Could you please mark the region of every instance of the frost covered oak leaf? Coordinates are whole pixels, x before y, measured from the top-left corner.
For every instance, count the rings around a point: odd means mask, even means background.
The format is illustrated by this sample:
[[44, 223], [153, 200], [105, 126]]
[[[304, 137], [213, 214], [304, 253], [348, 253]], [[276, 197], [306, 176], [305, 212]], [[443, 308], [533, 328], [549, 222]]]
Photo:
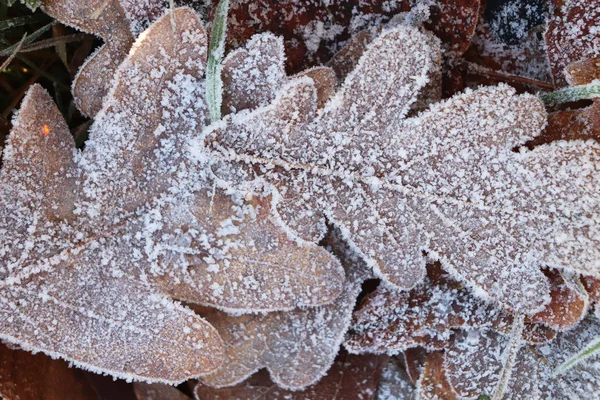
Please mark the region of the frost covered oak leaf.
[[[413, 27], [400, 26], [387, 30], [374, 40], [337, 92], [321, 110], [317, 110], [317, 96], [313, 80], [305, 76], [289, 81], [270, 105], [229, 116], [209, 129], [204, 143], [224, 162], [244, 163], [260, 189], [267, 182], [274, 187], [275, 208], [289, 228], [305, 239], [318, 240], [325, 233], [325, 218], [341, 230], [346, 240], [365, 258], [377, 275], [399, 288], [411, 288], [425, 276], [425, 252], [442, 263], [444, 268], [473, 287], [478, 295], [489, 296], [515, 311], [532, 314], [543, 309], [550, 300], [550, 285], [540, 268], [547, 266], [598, 276], [600, 272], [598, 209], [600, 145], [581, 141], [551, 143], [529, 151], [512, 149], [539, 134], [547, 121], [543, 104], [532, 95], [518, 95], [508, 86], [489, 87], [463, 93], [436, 105], [412, 118], [405, 117], [426, 83], [433, 59], [426, 35]], [[256, 188], [250, 183], [244, 183], [246, 191]]]
[[43, 11], [65, 24], [101, 37], [106, 43], [89, 57], [79, 71], [73, 83], [73, 92], [74, 100], [78, 108], [85, 114], [93, 117], [100, 111], [105, 96], [110, 88], [116, 70], [119, 65], [126, 57], [136, 37], [141, 31], [143, 26], [162, 13], [164, 5], [162, 0], [84, 0], [40, 0]]
[[268, 369], [272, 380], [281, 388], [299, 390], [315, 383], [325, 375], [332, 365], [348, 328], [353, 309], [362, 284], [369, 276], [368, 270], [362, 261], [343, 244], [338, 234], [332, 233], [325, 240], [331, 246], [333, 253], [339, 257], [346, 269], [346, 283], [342, 292], [334, 302], [319, 307], [301, 308], [285, 312], [276, 312], [264, 314], [235, 316], [209, 309], [198, 312], [203, 316], [218, 330], [225, 344], [225, 362], [215, 372], [201, 377], [200, 381], [211, 387], [222, 387], [234, 385], [244, 380], [262, 368]]
[[169, 15], [160, 19], [143, 34], [116, 73], [115, 82], [90, 131], [90, 137], [83, 152], [76, 150], [65, 121], [45, 90], [35, 85], [25, 98], [4, 154], [0, 183], [0, 338], [31, 351], [40, 351], [90, 369], [124, 378], [173, 383], [216, 370], [223, 358], [223, 343], [215, 328], [172, 298], [234, 311], [272, 311], [332, 302], [343, 289], [344, 273], [339, 262], [325, 250], [307, 242], [292, 241], [271, 217], [269, 198], [242, 198], [218, 186], [209, 173], [205, 150], [187, 145], [207, 125], [207, 108], [204, 98], [204, 73], [207, 51], [207, 35], [200, 18], [190, 9], [176, 9], [173, 24]]

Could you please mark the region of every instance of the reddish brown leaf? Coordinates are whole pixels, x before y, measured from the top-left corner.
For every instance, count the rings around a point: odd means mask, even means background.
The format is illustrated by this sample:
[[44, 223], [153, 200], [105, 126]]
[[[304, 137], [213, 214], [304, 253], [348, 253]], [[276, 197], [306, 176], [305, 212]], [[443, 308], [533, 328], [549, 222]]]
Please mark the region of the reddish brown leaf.
[[22, 350], [12, 349], [4, 344], [0, 343], [0, 397], [9, 400], [63, 400], [67, 399], [88, 400], [96, 400], [97, 398], [93, 389], [87, 382], [83, 371], [69, 367], [67, 363], [61, 360], [54, 360], [43, 354], [32, 354]]
[[600, 57], [593, 57], [595, 58], [585, 59], [581, 61], [575, 62], [567, 66], [565, 74], [567, 80], [571, 86], [583, 85], [588, 84], [597, 79], [600, 79]]
[[418, 386], [419, 400], [457, 400], [458, 398], [451, 387], [446, 376], [444, 365], [444, 352], [432, 352], [427, 355], [422, 374], [418, 382]]
[[589, 303], [589, 299], [584, 287], [581, 284], [578, 277], [569, 277], [565, 280], [565, 276], [556, 270], [551, 270], [546, 273], [551, 283], [551, 302], [545, 306], [544, 310], [529, 318], [529, 322], [537, 322], [544, 323], [556, 330], [565, 330], [573, 327], [583, 319], [588, 311]]
[[191, 400], [189, 397], [175, 387], [162, 384], [133, 383], [134, 389], [137, 400]]
[[[395, 14], [411, 10], [410, 0], [403, 0], [391, 2], [383, 0], [337, 0], [325, 2], [313, 0], [299, 2], [291, 0], [262, 0], [258, 1], [242, 0], [231, 0], [230, 5], [230, 13], [227, 43], [229, 48], [238, 48], [255, 34], [269, 31], [284, 37], [287, 57], [287, 70], [292, 73], [326, 62], [353, 36], [362, 30], [375, 26], [387, 21]], [[480, 0], [436, 0], [431, 7], [431, 20], [424, 25], [440, 37], [453, 56], [460, 56], [468, 47], [476, 25]], [[215, 5], [217, 0], [212, 0]]]
[[563, 2], [555, 0], [556, 5], [554, 17], [549, 22], [545, 37], [551, 66], [555, 84], [559, 86], [566, 86], [568, 76], [564, 68], [573, 63], [600, 56], [600, 34], [597, 29], [600, 18], [600, 0], [572, 0]]

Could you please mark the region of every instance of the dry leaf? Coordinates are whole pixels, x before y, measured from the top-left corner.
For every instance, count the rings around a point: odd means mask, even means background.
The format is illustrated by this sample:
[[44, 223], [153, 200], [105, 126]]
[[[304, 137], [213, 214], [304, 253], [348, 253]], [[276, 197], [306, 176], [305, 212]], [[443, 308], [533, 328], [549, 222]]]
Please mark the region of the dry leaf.
[[147, 0], [143, 1], [129, 0], [41, 0], [41, 8], [49, 15], [65, 24], [100, 37], [105, 41], [104, 45], [89, 57], [78, 73], [73, 84], [73, 95], [76, 104], [83, 114], [93, 117], [98, 113], [109, 90], [117, 68], [126, 57], [136, 37], [146, 23], [162, 14], [163, 8], [163, 0]]
[[134, 383], [134, 389], [137, 399], [138, 400], [191, 400], [188, 396], [174, 387], [162, 384]]
[[[516, 153], [511, 149], [539, 134], [547, 118], [542, 104], [534, 96], [517, 96], [506, 86], [469, 91], [437, 105], [415, 118], [404, 119], [420, 90], [426, 85], [431, 59], [426, 37], [414, 28], [399, 26], [382, 34], [374, 41], [344, 85], [317, 115], [313, 82], [305, 78], [290, 81], [271, 105], [225, 118], [211, 129], [206, 143], [222, 161], [245, 162], [259, 175], [258, 186], [265, 180], [277, 188], [278, 201], [275, 206], [285, 223], [303, 238], [318, 239], [325, 217], [342, 230], [345, 238], [362, 253], [376, 274], [399, 288], [412, 288], [426, 273], [423, 249], [442, 262], [447, 269], [507, 307], [530, 314], [540, 310], [550, 301], [549, 286], [539, 267], [571, 268], [584, 274], [599, 275], [595, 217], [597, 177], [594, 171], [599, 162], [600, 148], [596, 143], [555, 143]], [[243, 190], [252, 190], [252, 184], [246, 184]]]
[[[419, 346], [433, 350], [446, 348], [454, 329], [462, 327], [487, 327], [504, 332], [509, 332], [513, 317], [493, 303], [487, 303], [474, 296], [473, 292], [454, 280], [437, 265], [429, 265], [428, 275], [424, 280], [409, 291], [399, 291], [382, 285], [374, 292], [365, 297], [353, 316], [353, 320], [344, 344], [347, 349], [354, 353], [380, 353], [397, 354], [408, 349]], [[587, 311], [588, 302], [577, 296], [580, 293], [560, 280], [560, 285], [552, 285], [552, 293], [557, 292], [556, 300], [547, 305], [547, 309], [531, 317], [536, 322], [544, 322], [555, 328], [571, 327], [581, 320]], [[526, 335], [527, 341], [536, 342], [548, 340], [545, 335], [554, 336], [541, 326], [528, 325]], [[573, 297], [571, 302], [559, 302]]]
[[244, 400], [248, 399], [263, 400], [367, 400], [375, 398], [376, 388], [381, 376], [382, 371], [388, 360], [387, 356], [368, 355], [364, 356], [349, 355], [341, 351], [332, 367], [322, 379], [316, 384], [300, 391], [292, 391], [281, 389], [271, 381], [266, 373], [260, 371], [244, 383], [229, 388], [215, 389], [199, 384], [195, 387], [195, 395], [198, 400]]
[[334, 235], [326, 241], [332, 244], [334, 253], [340, 258], [346, 269], [346, 284], [342, 293], [332, 304], [318, 307], [266, 314], [233, 316], [214, 310], [206, 310], [199, 312], [217, 328], [225, 343], [225, 353], [226, 361], [214, 373], [201, 377], [202, 382], [211, 387], [223, 387], [237, 384], [262, 368], [267, 368], [273, 381], [281, 388], [296, 390], [312, 385], [324, 375], [333, 363], [349, 324], [352, 311], [363, 282], [368, 276], [367, 268], [351, 251], [340, 244], [339, 235]]
[[555, 5], [553, 18], [549, 21], [545, 37], [555, 85], [560, 86], [566, 86], [569, 77], [565, 70], [567, 66], [573, 63], [600, 56], [600, 35], [597, 28], [600, 17], [600, 0], [576, 0], [562, 1], [554, 0]]
[[[578, 325], [575, 329], [559, 334], [555, 340], [538, 346], [526, 345], [521, 347], [508, 382], [507, 390], [504, 398], [579, 399], [588, 399], [600, 389], [600, 374], [598, 356], [589, 358], [560, 375], [555, 375], [556, 368], [571, 356], [580, 350], [592, 340], [600, 335], [600, 325], [597, 319], [590, 317]], [[445, 362], [446, 374], [454, 391], [465, 398], [475, 398], [483, 394], [491, 395], [496, 388], [505, 357], [506, 347], [509, 340], [506, 336], [487, 330], [473, 330], [457, 334], [453, 345], [445, 352]]]
[[[486, 12], [482, 12], [471, 45], [464, 55], [464, 59], [470, 67], [467, 72], [476, 75], [488, 75], [487, 78], [500, 77], [511, 84], [516, 83], [537, 83], [551, 87], [552, 77], [545, 44], [542, 37], [545, 27], [545, 17], [548, 13], [546, 2], [499, 2], [488, 5]], [[473, 82], [471, 87], [476, 87], [477, 82]]]
[[97, 398], [92, 388], [86, 381], [82, 371], [69, 367], [66, 362], [52, 359], [42, 354], [33, 355], [22, 350], [12, 349], [0, 342], [0, 397], [9, 400], [61, 400], [66, 399], [89, 400], [96, 400]]
[[565, 68], [565, 76], [570, 86], [585, 85], [591, 83], [595, 80], [600, 79], [600, 57], [595, 57], [593, 58], [585, 59], [580, 61], [574, 62]]
[[432, 352], [427, 355], [422, 373], [417, 386], [418, 400], [456, 400], [457, 396], [452, 389], [447, 379], [444, 367], [444, 352]]
[[388, 364], [382, 372], [381, 378], [378, 385], [376, 399], [379, 400], [396, 400], [400, 399], [405, 400], [412, 400], [416, 398], [415, 387], [411, 381], [404, 367], [400, 365], [397, 359], [391, 358]]
[[192, 10], [179, 8], [174, 14], [176, 30], [172, 27], [170, 15], [162, 18], [143, 34], [119, 69], [107, 103], [96, 119], [84, 152], [79, 154], [56, 106], [42, 88], [34, 87], [25, 99], [5, 153], [0, 185], [3, 207], [0, 211], [2, 238], [0, 337], [30, 349], [71, 360], [77, 365], [123, 378], [174, 383], [214, 370], [222, 360], [222, 342], [214, 327], [168, 297], [236, 310], [276, 310], [331, 302], [341, 292], [344, 276], [338, 261], [318, 246], [291, 240], [270, 216], [270, 200], [261, 198], [244, 199], [215, 186], [206, 167], [206, 151], [188, 144], [206, 124], [206, 106], [203, 100], [207, 38], [202, 23]]
[[[350, 40], [362, 30], [376, 27], [390, 20], [394, 15], [411, 10], [415, 4], [407, 0], [398, 1], [368, 0], [337, 0], [326, 2], [310, 0], [300, 2], [293, 0], [262, 0], [258, 1], [240, 0], [231, 0], [230, 5], [230, 17], [228, 21], [228, 34], [227, 43], [229, 48], [239, 48], [256, 33], [271, 32], [284, 37], [287, 59], [287, 70], [294, 73], [315, 65], [326, 63]], [[424, 25], [433, 32], [443, 41], [449, 56], [458, 57], [467, 49], [474, 32], [478, 17], [480, 0], [438, 0], [418, 5], [420, 7], [430, 7], [432, 17]], [[214, 0], [213, 5], [218, 1]]]

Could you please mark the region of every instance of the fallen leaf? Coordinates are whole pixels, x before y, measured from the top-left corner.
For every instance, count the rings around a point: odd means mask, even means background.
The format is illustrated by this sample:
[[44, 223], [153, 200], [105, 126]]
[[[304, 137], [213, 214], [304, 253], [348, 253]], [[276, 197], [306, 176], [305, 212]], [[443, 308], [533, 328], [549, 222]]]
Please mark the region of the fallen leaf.
[[455, 400], [458, 398], [448, 382], [444, 366], [444, 353], [437, 351], [427, 354], [427, 355], [422, 373], [417, 385], [418, 400]]
[[346, 269], [346, 284], [342, 293], [333, 303], [323, 306], [275, 313], [235, 316], [214, 310], [204, 310], [199, 313], [216, 327], [225, 343], [225, 361], [218, 370], [199, 379], [205, 384], [216, 388], [234, 385], [244, 380], [262, 368], [267, 368], [273, 381], [281, 388], [296, 390], [304, 388], [315, 383], [323, 376], [333, 363], [349, 324], [352, 311], [363, 282], [369, 275], [366, 267], [351, 251], [340, 244], [339, 235], [333, 235], [326, 241], [332, 245], [333, 251], [341, 260]]
[[[255, 34], [267, 32], [271, 32], [284, 38], [287, 58], [286, 66], [289, 73], [295, 73], [313, 66], [326, 63], [350, 40], [361, 31], [376, 27], [388, 21], [397, 13], [410, 11], [413, 6], [412, 2], [405, 0], [392, 2], [380, 0], [336, 0], [325, 3], [314, 0], [299, 2], [292, 0], [277, 1], [271, 0], [250, 1], [246, 0], [231, 0], [230, 5], [230, 13], [227, 42], [228, 48], [235, 49], [240, 47]], [[449, 57], [459, 57], [468, 47], [477, 23], [480, 0], [436, 0], [428, 4], [431, 9], [431, 19], [425, 23], [426, 28], [431, 30], [443, 41]], [[219, 1], [213, 0], [213, 8]]]
[[206, 124], [206, 106], [203, 95], [207, 37], [199, 17], [189, 9], [177, 9], [174, 14], [175, 30], [169, 15], [162, 18], [144, 33], [118, 71], [114, 85], [102, 111], [97, 116], [84, 152], [76, 151], [67, 126], [46, 91], [35, 85], [24, 101], [6, 149], [0, 184], [1, 277], [0, 337], [24, 348], [62, 357], [79, 366], [126, 379], [176, 383], [217, 369], [223, 358], [222, 341], [214, 327], [171, 298], [240, 311], [271, 311], [332, 302], [340, 293], [344, 280], [342, 267], [325, 249], [292, 240], [270, 216], [270, 199], [229, 194], [209, 178], [204, 149], [190, 147], [189, 142]]
[[0, 343], [0, 397], [9, 400], [13, 399], [26, 400], [59, 400], [66, 399], [89, 400], [96, 400], [97, 398], [92, 388], [87, 383], [84, 377], [84, 372], [68, 366], [66, 362], [52, 359], [42, 354], [32, 354], [21, 350], [8, 348], [5, 344]]
[[[482, 10], [471, 45], [465, 53], [464, 58], [468, 65], [467, 71], [473, 76], [469, 77], [501, 78], [511, 84], [519, 82], [526, 83], [538, 83], [545, 86], [552, 86], [552, 76], [545, 45], [542, 35], [545, 29], [545, 21], [549, 11], [546, 1], [533, 1], [529, 2], [517, 1], [509, 2], [488, 2], [486, 9]], [[471, 82], [472, 86], [478, 82]]]
[[[346, 337], [344, 345], [351, 353], [379, 353], [396, 354], [418, 346], [433, 350], [445, 348], [453, 334], [453, 330], [459, 328], [489, 327], [502, 332], [508, 332], [513, 321], [513, 316], [492, 303], [483, 301], [475, 296], [473, 292], [451, 277], [437, 264], [428, 266], [428, 275], [424, 280], [409, 291], [399, 291], [382, 285], [374, 292], [365, 297], [353, 315], [352, 323]], [[561, 280], [560, 284], [552, 285], [553, 300], [546, 309], [532, 317], [532, 321], [546, 323], [555, 329], [571, 327], [581, 320], [587, 311], [588, 302], [582, 299], [583, 295]], [[534, 342], [546, 340], [544, 334], [554, 335], [540, 327], [528, 325], [526, 336], [527, 340]]]
[[[404, 118], [422, 88], [432, 64], [426, 38], [415, 28], [400, 26], [387, 31], [374, 41], [344, 85], [317, 115], [313, 82], [304, 78], [290, 82], [271, 105], [225, 119], [210, 129], [205, 144], [224, 162], [246, 163], [261, 177], [256, 182], [268, 181], [281, 197], [275, 205], [285, 223], [302, 238], [317, 239], [325, 217], [342, 231], [346, 240], [358, 249], [379, 277], [399, 288], [412, 288], [425, 274], [423, 251], [440, 260], [446, 269], [510, 309], [529, 314], [539, 311], [550, 301], [548, 284], [539, 267], [571, 268], [584, 274], [598, 276], [594, 216], [597, 176], [592, 172], [598, 164], [599, 148], [595, 143], [572, 142], [551, 144], [515, 154], [512, 148], [540, 134], [547, 118], [542, 104], [532, 96], [516, 96], [511, 88], [502, 86], [470, 91], [434, 106], [414, 118]], [[247, 183], [242, 190], [252, 190], [252, 183]]]
[[134, 383], [134, 389], [137, 399], [138, 400], [191, 400], [188, 396], [174, 387], [162, 384], [155, 384], [139, 383]]
[[322, 379], [316, 384], [300, 391], [291, 391], [280, 388], [271, 381], [266, 373], [259, 372], [245, 382], [233, 387], [217, 389], [198, 384], [195, 389], [196, 400], [244, 400], [248, 399], [265, 400], [365, 400], [375, 399], [376, 389], [383, 369], [387, 363], [389, 357], [372, 355], [362, 356], [350, 355], [341, 351], [332, 367]]
[[600, 0], [579, 0], [561, 1], [555, 0], [554, 14], [548, 24], [548, 28], [545, 34], [548, 56], [552, 70], [555, 86], [566, 86], [569, 77], [565, 70], [568, 65], [588, 59], [600, 57], [600, 36], [597, 30], [597, 24], [600, 19]]
[[149, 21], [161, 15], [163, 10], [163, 0], [147, 0], [143, 1], [129, 0], [41, 0], [41, 7], [43, 11], [63, 23], [88, 33], [95, 34], [104, 40], [105, 44], [90, 56], [79, 71], [73, 83], [73, 95], [75, 103], [83, 114], [93, 117], [99, 112], [107, 95], [117, 68], [126, 57], [137, 35]]
[[[600, 334], [600, 325], [595, 318], [590, 317], [578, 325], [575, 329], [559, 334], [555, 340], [538, 346], [525, 345], [520, 348], [503, 398], [513, 398], [517, 396], [524, 398], [589, 399], [590, 394], [598, 391], [600, 380], [598, 356], [589, 358], [559, 376], [555, 374], [556, 368], [572, 355]], [[454, 344], [445, 352], [445, 362], [446, 374], [453, 389], [460, 397], [473, 398], [483, 394], [491, 395], [496, 388], [505, 357], [509, 337], [487, 330], [473, 330], [457, 334]]]
[[404, 367], [400, 365], [397, 359], [391, 358], [387, 366], [383, 369], [377, 389], [376, 399], [381, 400], [398, 400], [396, 399], [411, 400], [416, 399], [415, 387], [411, 381]]

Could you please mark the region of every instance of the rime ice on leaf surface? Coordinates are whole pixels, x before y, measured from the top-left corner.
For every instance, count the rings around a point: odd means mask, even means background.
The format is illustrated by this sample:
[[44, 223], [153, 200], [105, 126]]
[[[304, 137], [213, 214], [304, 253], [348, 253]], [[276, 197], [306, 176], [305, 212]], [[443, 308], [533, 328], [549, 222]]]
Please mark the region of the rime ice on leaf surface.
[[[600, 361], [597, 355], [587, 359], [573, 367], [563, 374], [555, 375], [556, 368], [571, 356], [579, 351], [592, 340], [600, 335], [600, 325], [597, 319], [589, 317], [572, 330], [559, 334], [555, 340], [538, 346], [526, 345], [521, 348], [517, 356], [504, 398], [579, 399], [588, 399], [600, 390]], [[457, 335], [453, 344], [445, 353], [445, 362], [446, 374], [454, 391], [464, 398], [475, 398], [482, 394], [491, 394], [497, 385], [509, 338], [489, 330], [463, 331]]]
[[600, 35], [598, 31], [598, 22], [600, 18], [600, 0], [570, 0], [563, 3], [555, 8], [555, 16], [550, 20], [545, 36], [548, 49], [548, 55], [552, 69], [555, 85], [560, 86], [565, 86], [569, 77], [565, 70], [568, 65], [572, 63], [600, 56]]
[[42, 354], [33, 355], [24, 351], [10, 348], [0, 342], [0, 397], [9, 400], [13, 399], [24, 400], [61, 400], [66, 399], [89, 400], [96, 400], [97, 397], [92, 388], [86, 382], [83, 372], [74, 368], [70, 368], [68, 364], [61, 360], [54, 360]]
[[[130, 49], [143, 23], [159, 15], [163, 8], [162, 0], [137, 1], [125, 0], [84, 0], [42, 0], [41, 7], [48, 14], [67, 25], [101, 37], [105, 41], [105, 45], [92, 55], [81, 68], [73, 84], [73, 94], [76, 105], [83, 113], [92, 117], [102, 108], [103, 101], [109, 89], [118, 65], [123, 61]], [[134, 27], [136, 32], [131, 32]]]
[[224, 90], [223, 97], [223, 114], [249, 109], [270, 103], [275, 97], [276, 91], [284, 83], [287, 78], [284, 67], [284, 48], [282, 39], [270, 34], [253, 35], [244, 48], [240, 48], [228, 54], [224, 60], [222, 73]]
[[214, 373], [201, 377], [201, 381], [207, 385], [215, 387], [221, 387], [233, 385], [242, 381], [261, 368], [267, 368], [274, 382], [280, 387], [295, 390], [311, 385], [323, 376], [330, 367], [334, 360], [349, 324], [352, 311], [364, 280], [368, 277], [367, 268], [355, 255], [342, 245], [338, 235], [332, 235], [328, 240], [346, 268], [346, 284], [342, 293], [333, 303], [319, 307], [291, 310], [293, 311], [254, 315], [232, 316], [213, 310], [207, 310], [199, 312], [216, 327], [225, 342], [226, 361]]
[[484, 88], [459, 95], [411, 119], [404, 118], [425, 83], [432, 62], [426, 38], [417, 29], [401, 26], [384, 32], [369, 48], [352, 74], [323, 110], [315, 116], [315, 90], [309, 78], [290, 81], [271, 105], [225, 118], [208, 133], [207, 142], [223, 160], [244, 161], [277, 189], [281, 199], [276, 205], [285, 223], [302, 237], [314, 239], [326, 217], [342, 230], [347, 240], [359, 249], [379, 276], [400, 288], [411, 288], [425, 276], [424, 249], [460, 277], [510, 308], [528, 313], [539, 311], [549, 300], [549, 285], [539, 267], [571, 268], [590, 275], [600, 275], [597, 216], [599, 176], [595, 171], [600, 161], [600, 146], [594, 143], [562, 142], [539, 147], [532, 151], [516, 153], [510, 149], [539, 134], [547, 118], [542, 104], [530, 95], [517, 96], [508, 86]]
[[[481, 327], [486, 326], [502, 332], [509, 331], [514, 317], [492, 303], [486, 303], [474, 296], [472, 292], [451, 278], [436, 265], [431, 265], [428, 269], [428, 275], [424, 280], [409, 291], [399, 291], [383, 286], [363, 299], [362, 303], [354, 313], [352, 322], [344, 344], [349, 351], [359, 353], [369, 352], [395, 354], [416, 346], [422, 346], [429, 349], [443, 349], [450, 339], [454, 329], [462, 327]], [[571, 303], [567, 302], [564, 314], [560, 314], [560, 306], [565, 307], [563, 302], [551, 302], [547, 309], [533, 316], [539, 322], [549, 322], [552, 327], [570, 327], [579, 321], [587, 310], [587, 301], [582, 310], [573, 311], [567, 308]], [[539, 325], [529, 325], [526, 331], [526, 340], [533, 342], [545, 341], [554, 336], [552, 332]], [[557, 285], [551, 288], [563, 295], [559, 300], [576, 296], [576, 291]]]
[[380, 379], [382, 371], [389, 358], [385, 356], [368, 355], [364, 356], [349, 355], [342, 351], [336, 359], [334, 364], [324, 377], [316, 384], [300, 391], [293, 391], [282, 389], [272, 382], [265, 370], [259, 372], [244, 382], [233, 387], [217, 389], [211, 388], [199, 383], [194, 390], [197, 400], [244, 400], [248, 399], [263, 400], [368, 400], [375, 399], [377, 385]]
[[190, 9], [179, 9], [174, 12], [175, 31], [169, 15], [156, 22], [134, 46], [134, 50], [118, 70], [114, 86], [93, 126], [86, 150], [78, 155], [65, 122], [47, 94], [37, 85], [26, 96], [4, 155], [5, 162], [0, 181], [0, 239], [0, 338], [19, 343], [24, 349], [37, 350], [113, 376], [173, 383], [214, 370], [222, 360], [222, 340], [212, 326], [169, 297], [238, 310], [278, 310], [333, 301], [341, 290], [343, 274], [338, 261], [318, 246], [294, 243], [270, 218], [270, 200], [259, 197], [249, 201], [227, 194], [207, 178], [205, 152], [201, 149], [190, 155], [185, 145], [206, 123], [206, 106], [202, 98], [207, 35], [200, 20]]

